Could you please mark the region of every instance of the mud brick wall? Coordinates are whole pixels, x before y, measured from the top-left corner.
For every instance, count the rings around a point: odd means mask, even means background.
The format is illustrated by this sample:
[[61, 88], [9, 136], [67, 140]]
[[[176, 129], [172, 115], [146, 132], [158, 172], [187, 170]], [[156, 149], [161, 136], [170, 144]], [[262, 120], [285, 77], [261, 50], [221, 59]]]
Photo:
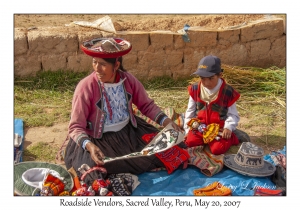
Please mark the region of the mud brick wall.
[[273, 66], [281, 68], [286, 67], [286, 40], [285, 25], [283, 20], [278, 18], [248, 23], [246, 26], [234, 27], [224, 30], [207, 29], [200, 27], [191, 27], [186, 31], [191, 42], [185, 42], [181, 34], [168, 31], [136, 32], [125, 32], [109, 33], [95, 29], [87, 28], [79, 26], [65, 27], [44, 27], [30, 30], [23, 28], [16, 28], [14, 35], [14, 72], [16, 76], [34, 75], [36, 72], [48, 70], [55, 71], [59, 70], [82, 71], [91, 70], [92, 63], [92, 59], [80, 51], [80, 45], [82, 41], [98, 37], [121, 37], [130, 41], [133, 46], [131, 52], [123, 57], [124, 67], [138, 78], [149, 78], [166, 75], [176, 78], [190, 76], [196, 69], [199, 61], [204, 55], [212, 54], [220, 57], [223, 64], [238, 66], [247, 66], [267, 68]]

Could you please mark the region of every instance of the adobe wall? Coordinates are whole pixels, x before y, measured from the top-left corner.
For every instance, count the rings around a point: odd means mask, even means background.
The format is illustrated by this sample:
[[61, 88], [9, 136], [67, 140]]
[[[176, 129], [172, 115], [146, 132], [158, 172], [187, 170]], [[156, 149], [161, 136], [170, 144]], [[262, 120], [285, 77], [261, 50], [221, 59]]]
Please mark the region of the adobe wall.
[[131, 42], [133, 47], [130, 53], [124, 56], [124, 67], [138, 78], [151, 78], [157, 76], [167, 75], [175, 78], [188, 76], [196, 70], [199, 61], [204, 55], [212, 54], [220, 57], [223, 64], [238, 66], [268, 67], [275, 66], [282, 68], [286, 66], [286, 41], [285, 24], [283, 20], [279, 18], [270, 19], [266, 19], [250, 23], [246, 25], [238, 27], [233, 27], [226, 30], [215, 30], [198, 27], [190, 27], [187, 32], [190, 42], [185, 42], [181, 34], [167, 31], [137, 32], [117, 32], [117, 34], [109, 33], [96, 29], [86, 28], [81, 26], [63, 27], [46, 27], [29, 30], [24, 28], [16, 28], [14, 36], [14, 71], [15, 75], [22, 76], [33, 74], [42, 70], [61, 70], [84, 71], [91, 70], [92, 61], [90, 57], [82, 53], [79, 47], [82, 41], [97, 37], [110, 37], [112, 36], [125, 38]]

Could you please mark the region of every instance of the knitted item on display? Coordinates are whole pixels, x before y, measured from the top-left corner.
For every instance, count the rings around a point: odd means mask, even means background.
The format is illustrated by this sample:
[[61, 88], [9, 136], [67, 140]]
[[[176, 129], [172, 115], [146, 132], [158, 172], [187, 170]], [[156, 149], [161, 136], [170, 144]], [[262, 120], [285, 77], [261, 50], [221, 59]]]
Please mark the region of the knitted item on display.
[[261, 188], [256, 188], [254, 191], [254, 196], [281, 196], [283, 195], [283, 191], [279, 189], [275, 189]]
[[117, 178], [114, 178], [110, 180], [111, 182], [111, 186], [113, 194], [117, 196], [129, 196], [131, 195], [131, 191], [132, 190], [128, 189], [127, 185], [128, 181], [125, 179], [119, 177], [115, 177]]
[[[184, 113], [177, 113], [174, 108], [168, 107], [166, 108], [162, 108], [162, 111], [173, 121], [180, 127], [183, 128], [184, 122]], [[143, 119], [148, 123], [159, 129], [163, 129], [163, 126], [160, 125], [149, 118], [141, 113], [136, 107], [133, 107], [133, 111], [134, 115], [135, 115]]]
[[210, 184], [209, 185], [202, 188], [197, 189], [193, 190], [193, 194], [196, 196], [231, 196], [232, 193], [230, 188], [227, 187], [218, 182], [214, 182]]
[[40, 192], [40, 195], [43, 196], [56, 196], [60, 195], [60, 193], [64, 192], [64, 188], [65, 186], [63, 182], [58, 178], [52, 175], [53, 174], [48, 174], [46, 178], [43, 183], [42, 188]]
[[260, 177], [264, 177], [272, 175], [275, 171], [275, 166], [268, 162], [264, 160], [264, 152], [262, 148], [250, 142], [243, 142], [240, 147], [237, 153], [238, 154], [233, 154], [225, 155], [224, 160], [224, 164], [229, 168], [239, 173], [247, 176]]
[[207, 176], [210, 177], [216, 174], [222, 170], [223, 168], [223, 161], [224, 155], [213, 155], [206, 146], [194, 146], [196, 147], [191, 147], [187, 149], [188, 153], [190, 157], [188, 161], [188, 165], [193, 165], [200, 169], [201, 172]]
[[189, 158], [189, 155], [187, 151], [181, 148], [177, 145], [175, 145], [169, 149], [155, 154], [160, 160], [164, 165], [169, 175], [181, 165], [183, 165], [183, 168], [185, 168], [185, 162], [186, 164]]

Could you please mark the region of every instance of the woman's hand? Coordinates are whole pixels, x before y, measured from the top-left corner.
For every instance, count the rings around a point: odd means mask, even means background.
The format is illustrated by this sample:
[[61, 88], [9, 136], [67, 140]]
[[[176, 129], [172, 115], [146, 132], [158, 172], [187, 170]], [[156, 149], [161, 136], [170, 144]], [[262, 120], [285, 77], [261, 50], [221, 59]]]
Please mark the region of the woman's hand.
[[163, 127], [165, 127], [170, 123], [172, 123], [172, 126], [176, 131], [183, 132], [183, 129], [182, 129], [173, 121], [169, 118], [166, 118], [163, 122]]
[[92, 142], [88, 142], [86, 145], [86, 148], [90, 153], [92, 160], [98, 165], [104, 165], [104, 162], [102, 161], [105, 157], [101, 150], [93, 143]]
[[222, 136], [222, 138], [227, 139], [229, 139], [231, 137], [232, 131], [228, 130], [230, 129], [225, 128], [223, 131]]

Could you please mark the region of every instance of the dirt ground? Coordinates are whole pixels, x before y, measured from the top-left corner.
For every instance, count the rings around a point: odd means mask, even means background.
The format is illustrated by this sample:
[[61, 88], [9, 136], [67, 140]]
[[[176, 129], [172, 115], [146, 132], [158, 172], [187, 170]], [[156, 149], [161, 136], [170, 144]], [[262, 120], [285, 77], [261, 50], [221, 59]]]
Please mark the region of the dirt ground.
[[[209, 28], [225, 28], [230, 26], [234, 26], [264, 18], [264, 15], [247, 14], [241, 15], [193, 15], [195, 14], [181, 15], [174, 14], [170, 15], [140, 15], [136, 14], [124, 15], [117, 15], [109, 15], [113, 22], [114, 26], [117, 31], [142, 31], [165, 30], [170, 30], [175, 32], [183, 28], [185, 24], [192, 26], [201, 26]], [[69, 14], [65, 15], [43, 14], [14, 14], [14, 27], [25, 27], [23, 28], [38, 27], [65, 26], [65, 24], [69, 24], [75, 21], [85, 21], [92, 22], [106, 15], [84, 15], [80, 14], [72, 15]], [[61, 123], [50, 127], [25, 128], [25, 142], [24, 148], [25, 148], [38, 142], [43, 141], [52, 144], [54, 146], [61, 145], [66, 138], [68, 127], [68, 123]], [[242, 118], [240, 123], [243, 123], [248, 120]]]
[[265, 15], [260, 14], [226, 15], [217, 15], [179, 14], [170, 14], [166, 15], [158, 14], [141, 15], [137, 14], [124, 14], [120, 15], [112, 14], [100, 15], [92, 14], [94, 15], [73, 14], [58, 15], [54, 14], [14, 14], [14, 27], [23, 27], [27, 28], [34, 27], [63, 26], [71, 23], [74, 21], [83, 21], [92, 22], [107, 15], [112, 19], [116, 31], [144, 31], [165, 30], [169, 30], [175, 32], [183, 28], [185, 24], [191, 26], [200, 26], [208, 28], [225, 28], [231, 26], [235, 26], [264, 18]]

